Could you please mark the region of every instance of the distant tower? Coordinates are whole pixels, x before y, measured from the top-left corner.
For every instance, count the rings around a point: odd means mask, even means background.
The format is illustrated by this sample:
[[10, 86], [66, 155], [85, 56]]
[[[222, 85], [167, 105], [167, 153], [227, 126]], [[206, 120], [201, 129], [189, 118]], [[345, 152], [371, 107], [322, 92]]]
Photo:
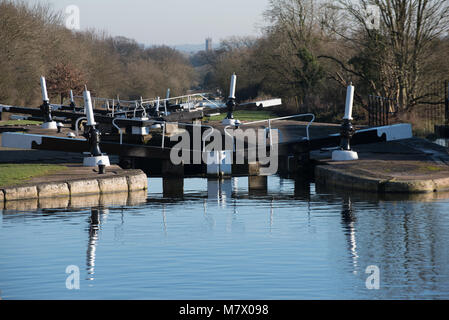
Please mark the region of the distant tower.
[[206, 38], [205, 50], [208, 51], [212, 51], [212, 39], [210, 38]]

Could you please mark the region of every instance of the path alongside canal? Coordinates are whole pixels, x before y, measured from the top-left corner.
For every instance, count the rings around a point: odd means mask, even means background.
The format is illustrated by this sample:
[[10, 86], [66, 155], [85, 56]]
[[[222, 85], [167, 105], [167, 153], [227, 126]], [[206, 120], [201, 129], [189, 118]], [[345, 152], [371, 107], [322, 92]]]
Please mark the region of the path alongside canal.
[[311, 157], [318, 164], [315, 168], [315, 178], [317, 183], [331, 187], [344, 188], [369, 192], [388, 193], [414, 193], [437, 192], [449, 190], [449, 154], [446, 148], [419, 138], [412, 138], [403, 140], [354, 146], [353, 149], [358, 152], [359, 160], [347, 162], [334, 162], [330, 160], [331, 152], [312, 152]]

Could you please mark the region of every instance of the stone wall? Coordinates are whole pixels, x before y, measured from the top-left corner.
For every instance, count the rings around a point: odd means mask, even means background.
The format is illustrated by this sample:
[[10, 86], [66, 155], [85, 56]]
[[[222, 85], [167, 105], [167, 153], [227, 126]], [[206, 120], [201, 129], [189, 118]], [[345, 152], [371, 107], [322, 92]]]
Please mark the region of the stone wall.
[[147, 175], [134, 169], [132, 173], [126, 173], [126, 171], [115, 176], [110, 177], [90, 179], [88, 178], [80, 180], [41, 183], [34, 185], [30, 185], [7, 187], [0, 188], [0, 202], [18, 200], [40, 199], [47, 198], [74, 196], [98, 194], [105, 194], [119, 192], [126, 192], [144, 190], [148, 188]]

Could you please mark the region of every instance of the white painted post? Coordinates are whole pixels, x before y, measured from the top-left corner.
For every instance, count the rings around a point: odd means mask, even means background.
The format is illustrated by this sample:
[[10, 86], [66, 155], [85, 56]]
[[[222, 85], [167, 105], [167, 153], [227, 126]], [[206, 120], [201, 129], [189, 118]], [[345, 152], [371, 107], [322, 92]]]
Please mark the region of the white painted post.
[[346, 101], [345, 110], [345, 115], [343, 119], [349, 120], [353, 120], [352, 115], [353, 106], [354, 94], [354, 87], [351, 82], [351, 84], [347, 87]]
[[90, 91], [87, 90], [87, 85], [83, 94], [83, 95], [87, 120], [87, 124], [90, 126], [92, 126], [96, 125], [94, 118], [94, 116], [91, 99]]
[[51, 111], [52, 107], [49, 104], [49, 99], [47, 91], [46, 82], [45, 77], [41, 76], [40, 80], [42, 96], [43, 103], [44, 104], [40, 107], [43, 108], [45, 114], [44, 118], [45, 118], [44, 122], [41, 126], [42, 128], [47, 129], [56, 130], [57, 128], [57, 124], [56, 122], [51, 120]]
[[235, 94], [236, 88], [236, 83], [237, 77], [235, 73], [234, 73], [231, 78], [230, 91], [229, 97], [230, 99], [234, 99], [236, 98]]
[[74, 99], [73, 92], [74, 91], [70, 90], [70, 100], [73, 104], [74, 103]]
[[45, 77], [41, 76], [40, 80], [42, 96], [42, 100], [48, 102], [49, 102], [49, 100], [47, 90]]
[[170, 97], [170, 88], [167, 89], [166, 97], [167, 101]]

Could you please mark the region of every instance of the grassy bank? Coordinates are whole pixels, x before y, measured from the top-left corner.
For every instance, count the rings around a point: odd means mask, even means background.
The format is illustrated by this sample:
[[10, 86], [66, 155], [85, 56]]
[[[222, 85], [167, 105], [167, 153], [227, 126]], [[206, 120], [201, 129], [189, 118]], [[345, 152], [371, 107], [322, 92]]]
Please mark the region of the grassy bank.
[[5, 121], [0, 121], [0, 127], [3, 126], [11, 126], [32, 125], [38, 125], [42, 124], [42, 121], [24, 120], [9, 120]]
[[0, 164], [0, 187], [23, 183], [30, 179], [30, 178], [42, 176], [55, 173], [67, 169], [67, 167], [59, 165], [52, 165], [30, 164]]
[[[263, 120], [271, 118], [277, 117], [277, 115], [269, 111], [263, 110], [240, 110], [234, 112], [234, 118], [239, 120], [242, 121], [254, 121]], [[226, 113], [222, 113], [224, 114], [217, 115], [209, 118], [206, 120], [213, 121], [220, 121], [226, 118]]]

